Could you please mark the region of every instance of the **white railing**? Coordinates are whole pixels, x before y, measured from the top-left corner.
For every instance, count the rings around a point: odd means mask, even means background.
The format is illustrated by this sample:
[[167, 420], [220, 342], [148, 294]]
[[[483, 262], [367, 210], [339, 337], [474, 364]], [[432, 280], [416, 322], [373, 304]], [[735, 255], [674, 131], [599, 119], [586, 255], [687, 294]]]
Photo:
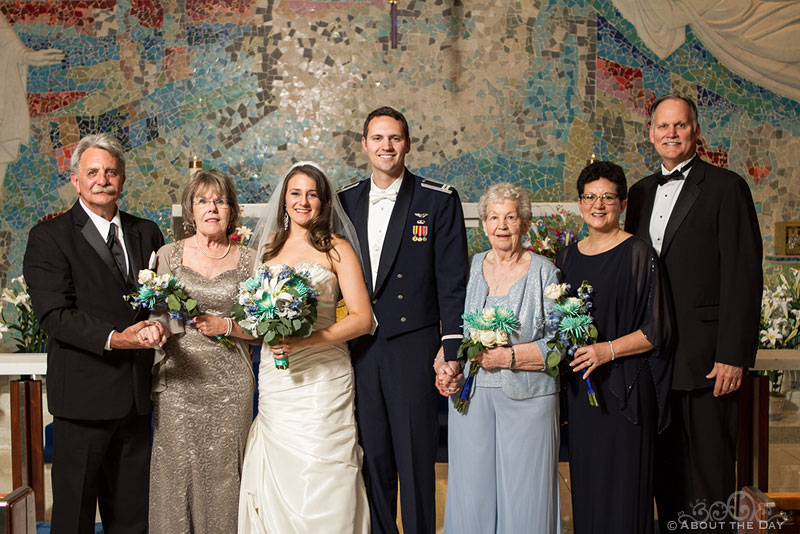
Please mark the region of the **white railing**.
[[[533, 219], [540, 217], [550, 215], [562, 210], [571, 215], [580, 215], [576, 202], [566, 202], [562, 203], [552, 202], [535, 202], [531, 204]], [[466, 228], [474, 228], [480, 226], [480, 219], [478, 215], [478, 203], [470, 202], [466, 203], [462, 203]], [[250, 203], [239, 205], [242, 210], [242, 217], [246, 218], [251, 217], [257, 217], [266, 205], [265, 203]], [[178, 235], [182, 235], [182, 232], [176, 232], [180, 227], [182, 215], [181, 204], [172, 204], [173, 231]]]

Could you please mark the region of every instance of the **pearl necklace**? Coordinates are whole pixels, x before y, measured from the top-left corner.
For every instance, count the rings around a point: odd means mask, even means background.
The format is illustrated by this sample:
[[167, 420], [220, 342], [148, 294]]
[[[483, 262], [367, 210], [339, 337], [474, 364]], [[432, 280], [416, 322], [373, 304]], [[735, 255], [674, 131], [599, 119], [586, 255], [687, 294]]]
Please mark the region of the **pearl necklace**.
[[210, 259], [217, 260], [221, 260], [227, 256], [231, 248], [231, 241], [232, 240], [228, 239], [227, 247], [225, 251], [222, 255], [218, 256], [214, 256], [204, 251], [197, 239], [196, 233], [194, 237], [195, 244], [198, 249], [202, 255]]

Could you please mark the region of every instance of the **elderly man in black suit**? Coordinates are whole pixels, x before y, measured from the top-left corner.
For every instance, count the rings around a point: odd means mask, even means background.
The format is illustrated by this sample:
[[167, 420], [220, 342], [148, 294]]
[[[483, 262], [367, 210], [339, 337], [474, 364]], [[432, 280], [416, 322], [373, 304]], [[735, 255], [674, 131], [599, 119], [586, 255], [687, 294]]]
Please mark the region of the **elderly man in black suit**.
[[630, 190], [626, 230], [649, 240], [661, 257], [676, 313], [677, 334], [671, 395], [672, 422], [656, 442], [656, 499], [662, 532], [668, 532], [667, 522], [677, 520], [680, 511], [692, 516], [691, 504], [705, 500], [708, 507], [717, 502], [726, 502], [735, 489], [735, 468], [738, 414], [738, 393], [744, 370], [754, 363], [759, 321], [762, 286], [762, 241], [751, 193], [747, 183], [737, 174], [702, 161], [695, 152], [700, 131], [695, 103], [681, 96], [667, 95], [656, 100], [651, 107], [650, 139], [662, 160], [662, 170], [637, 182]]
[[396, 517], [398, 474], [404, 533], [433, 533], [435, 529], [435, 460], [438, 442], [437, 396], [432, 365], [438, 349], [442, 347], [452, 375], [457, 373], [456, 353], [462, 337], [461, 321], [468, 270], [466, 236], [462, 209], [457, 192], [452, 187], [415, 176], [403, 164], [410, 147], [408, 124], [403, 114], [387, 106], [372, 111], [364, 123], [362, 147], [372, 165], [372, 177], [340, 190], [340, 200], [357, 229], [369, 292], [378, 324], [376, 332], [350, 342], [356, 381], [356, 404], [359, 432], [364, 452], [364, 474], [369, 499], [373, 534], [397, 532]]
[[148, 257], [163, 244], [163, 236], [155, 223], [118, 211], [117, 204], [125, 179], [124, 151], [117, 140], [102, 134], [81, 138], [72, 156], [70, 180], [80, 198], [67, 213], [39, 224], [31, 230], [24, 259], [24, 272], [37, 318], [49, 337], [47, 383], [49, 408], [54, 417], [54, 439], [52, 532], [58, 534], [94, 532], [95, 512], [98, 503], [105, 533], [145, 533], [148, 529], [150, 374], [153, 358], [151, 347], [167, 338], [147, 339], [142, 329], [148, 322], [137, 320], [137, 313], [122, 297], [136, 289], [137, 271], [148, 266]]

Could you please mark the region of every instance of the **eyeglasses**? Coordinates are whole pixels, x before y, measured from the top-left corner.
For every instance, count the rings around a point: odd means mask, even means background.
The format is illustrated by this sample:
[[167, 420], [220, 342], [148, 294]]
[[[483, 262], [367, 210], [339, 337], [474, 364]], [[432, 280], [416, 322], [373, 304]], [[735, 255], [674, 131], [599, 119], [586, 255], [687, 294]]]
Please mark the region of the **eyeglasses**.
[[588, 193], [580, 196], [581, 202], [585, 205], [590, 206], [594, 205], [598, 199], [601, 200], [604, 205], [610, 205], [614, 204], [618, 201], [619, 197], [618, 195], [610, 193], [605, 193], [601, 195], [596, 195], [592, 193]]
[[202, 209], [206, 209], [210, 208], [212, 204], [219, 210], [227, 209], [230, 207], [228, 203], [227, 199], [221, 198], [210, 200], [203, 198], [194, 198], [194, 204], [198, 207]]

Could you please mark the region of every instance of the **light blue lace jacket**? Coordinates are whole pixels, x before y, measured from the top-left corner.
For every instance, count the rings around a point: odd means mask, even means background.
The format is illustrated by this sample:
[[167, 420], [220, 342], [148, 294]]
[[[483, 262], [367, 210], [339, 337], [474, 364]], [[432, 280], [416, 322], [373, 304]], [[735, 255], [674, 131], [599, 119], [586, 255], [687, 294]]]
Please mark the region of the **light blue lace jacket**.
[[[488, 285], [483, 276], [482, 265], [488, 251], [473, 255], [465, 299], [465, 313], [482, 309], [488, 305], [503, 305], [511, 309], [520, 320], [521, 326], [519, 330], [510, 336], [510, 343], [514, 345], [535, 342], [545, 358], [548, 349], [546, 343], [555, 335], [555, 329], [547, 328], [545, 322], [552, 311], [553, 301], [544, 297], [544, 290], [548, 285], [559, 282], [559, 271], [548, 259], [531, 252], [531, 262], [527, 274], [513, 285], [505, 297], [488, 297], [487, 304]], [[547, 372], [500, 369], [486, 370], [480, 368], [475, 382], [478, 387], [501, 387], [509, 398], [519, 400], [556, 393], [559, 389], [558, 380], [551, 377]]]

